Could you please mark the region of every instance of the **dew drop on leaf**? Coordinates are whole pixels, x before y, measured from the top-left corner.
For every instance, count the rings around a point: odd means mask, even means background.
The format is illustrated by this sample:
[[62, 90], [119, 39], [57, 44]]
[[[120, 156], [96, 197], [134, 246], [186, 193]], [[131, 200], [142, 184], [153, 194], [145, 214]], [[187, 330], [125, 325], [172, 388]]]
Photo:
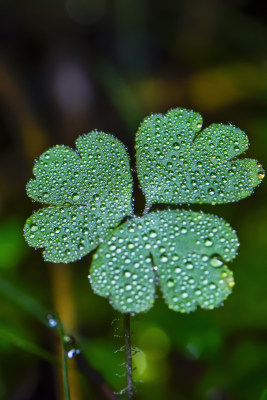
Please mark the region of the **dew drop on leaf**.
[[79, 194], [75, 194], [72, 196], [72, 200], [75, 202], [78, 202], [80, 198], [80, 195]]
[[30, 227], [30, 231], [33, 232], [39, 231], [37, 230], [39, 229], [38, 226], [36, 224], [32, 224]]
[[204, 243], [206, 247], [209, 247], [213, 245], [213, 241], [209, 238], [206, 238]]
[[169, 279], [167, 282], [167, 286], [170, 288], [174, 287], [175, 285], [175, 283], [173, 279]]
[[213, 255], [211, 256], [209, 261], [211, 266], [215, 268], [219, 268], [223, 266], [224, 263], [222, 259], [219, 255]]

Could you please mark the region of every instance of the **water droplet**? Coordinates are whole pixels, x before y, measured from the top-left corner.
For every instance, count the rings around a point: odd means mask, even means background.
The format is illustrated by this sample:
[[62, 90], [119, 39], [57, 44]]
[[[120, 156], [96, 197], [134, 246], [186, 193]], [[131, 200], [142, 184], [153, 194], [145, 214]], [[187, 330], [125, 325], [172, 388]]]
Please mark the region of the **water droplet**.
[[186, 268], [189, 270], [193, 269], [193, 264], [189, 262], [186, 264]]
[[167, 286], [170, 288], [174, 287], [175, 284], [173, 279], [169, 279], [167, 283]]
[[123, 276], [127, 278], [131, 277], [131, 272], [127, 270], [125, 271], [124, 271], [123, 275], [125, 275]]
[[38, 230], [38, 226], [35, 224], [33, 224], [33, 226], [32, 224], [30, 228], [31, 232], [36, 232]]
[[258, 174], [258, 178], [261, 180], [265, 177], [265, 173], [263, 172], [259, 172]]
[[73, 348], [67, 351], [67, 356], [70, 360], [71, 359], [78, 354], [80, 354], [80, 350], [78, 349]]
[[211, 239], [210, 238], [206, 238], [204, 243], [205, 245], [205, 246], [209, 247], [213, 245], [213, 243]]
[[168, 259], [167, 255], [163, 253], [160, 257], [161, 262], [165, 263], [169, 260]]
[[226, 271], [222, 271], [221, 273], [221, 277], [224, 278], [228, 277], [227, 276], [227, 272]]
[[172, 149], [179, 150], [180, 148], [180, 146], [178, 142], [174, 142], [172, 146], [174, 148]]
[[75, 202], [79, 201], [80, 197], [80, 195], [76, 193], [74, 195], [73, 193], [72, 200]]
[[172, 255], [172, 260], [175, 261], [179, 260], [179, 255], [175, 253], [173, 254]]
[[157, 232], [155, 230], [151, 230], [150, 232], [149, 230], [149, 235], [151, 238], [155, 238], [157, 236]]
[[132, 289], [132, 285], [128, 284], [126, 286], [125, 284], [125, 289], [128, 291]]
[[229, 287], [231, 288], [235, 286], [235, 282], [233, 278], [234, 277], [229, 277], [229, 279], [227, 281]]
[[219, 256], [221, 255], [215, 255], [211, 256], [211, 257], [209, 261], [210, 265], [215, 268], [219, 268], [223, 266], [224, 263], [221, 257]]
[[212, 282], [209, 286], [209, 287], [211, 290], [215, 290], [216, 289], [216, 285], [213, 283]]

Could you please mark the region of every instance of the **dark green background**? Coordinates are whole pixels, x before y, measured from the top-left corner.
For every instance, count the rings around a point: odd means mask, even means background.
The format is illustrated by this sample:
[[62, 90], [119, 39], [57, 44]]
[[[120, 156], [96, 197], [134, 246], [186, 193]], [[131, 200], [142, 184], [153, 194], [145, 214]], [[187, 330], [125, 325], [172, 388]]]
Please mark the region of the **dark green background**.
[[[120, 391], [126, 384], [123, 375], [123, 353], [114, 353], [122, 344], [120, 315], [111, 309], [107, 301], [93, 294], [87, 280], [90, 256], [68, 266], [44, 264], [40, 251], [28, 248], [22, 237], [24, 221], [38, 205], [26, 197], [25, 186], [30, 177], [34, 159], [50, 146], [57, 144], [72, 145], [79, 134], [95, 129], [114, 134], [126, 144], [134, 161], [134, 135], [142, 118], [152, 112], [166, 112], [169, 108], [181, 106], [199, 111], [204, 117], [204, 127], [213, 122], [232, 123], [248, 133], [251, 145], [245, 156], [256, 158], [266, 167], [267, 43], [266, 15], [258, 2], [243, 0], [226, 1], [214, 0], [193, 1], [189, 0], [108, 0], [26, 1], [0, 0], [0, 99], [1, 103], [0, 192], [0, 399], [27, 400], [60, 399], [60, 380], [55, 362], [50, 362], [41, 357], [40, 348], [57, 355], [57, 339], [55, 334], [38, 320], [38, 314], [31, 303], [23, 306], [21, 291], [51, 310], [58, 308], [67, 331], [77, 336], [91, 366], [102, 373], [112, 390]], [[137, 368], [136, 379], [144, 382], [137, 384], [136, 399], [171, 400], [258, 400], [267, 386], [267, 324], [266, 257], [267, 239], [266, 181], [253, 196], [238, 203], [202, 208], [225, 218], [237, 231], [241, 244], [239, 256], [231, 266], [235, 274], [236, 286], [224, 306], [213, 311], [198, 311], [189, 315], [180, 315], [168, 310], [159, 297], [150, 313], [134, 317], [132, 344], [141, 350], [136, 357]], [[98, 386], [77, 374], [72, 389], [72, 400], [105, 399]], [[142, 201], [137, 189], [137, 204]]]

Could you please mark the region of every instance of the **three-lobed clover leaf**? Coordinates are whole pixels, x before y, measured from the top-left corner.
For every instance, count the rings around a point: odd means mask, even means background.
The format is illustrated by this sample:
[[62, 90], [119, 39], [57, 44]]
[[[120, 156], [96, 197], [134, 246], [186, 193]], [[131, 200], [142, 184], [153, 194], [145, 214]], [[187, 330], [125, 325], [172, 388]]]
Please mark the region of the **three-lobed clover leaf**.
[[[165, 210], [148, 213], [142, 217], [133, 216], [131, 207], [132, 180], [128, 157], [124, 147], [115, 137], [96, 131], [79, 138], [76, 142], [77, 152], [65, 146], [57, 146], [44, 153], [37, 162], [33, 171], [36, 177], [27, 184], [27, 193], [31, 197], [50, 206], [34, 213], [27, 221], [25, 227], [25, 238], [32, 247], [45, 247], [44, 256], [47, 261], [66, 262], [77, 260], [100, 245], [93, 257], [90, 279], [93, 290], [100, 295], [109, 298], [113, 307], [124, 313], [148, 311], [154, 303], [157, 285], [170, 309], [182, 312], [191, 312], [198, 306], [209, 310], [221, 304], [229, 295], [234, 284], [233, 275], [226, 265], [237, 255], [238, 239], [228, 223], [216, 216], [191, 211]], [[153, 204], [209, 203], [214, 204], [239, 200], [251, 194], [264, 177], [262, 166], [254, 159], [237, 159], [248, 147], [248, 139], [244, 132], [230, 125], [214, 124], [200, 132], [202, 121], [200, 114], [181, 108], [170, 110], [166, 115], [156, 114], [146, 118], [139, 128], [136, 139], [138, 177], [147, 202], [146, 210]], [[125, 215], [133, 217], [118, 227]]]
[[44, 255], [45, 261], [60, 262], [65, 263], [79, 259], [93, 250], [124, 217], [132, 214], [131, 198], [132, 194], [132, 180], [128, 156], [122, 143], [111, 135], [100, 132], [94, 131], [78, 138], [76, 142], [77, 152], [65, 146], [56, 146], [42, 154], [32, 170], [36, 179], [31, 179], [27, 185], [27, 194], [32, 198], [50, 206], [34, 213], [26, 222], [24, 230], [26, 239], [29, 245], [39, 248], [45, 247]]
[[166, 115], [158, 114], [151, 115], [144, 120], [139, 129], [136, 136], [137, 170], [140, 183], [148, 204], [161, 203], [177, 204], [184, 203], [209, 203], [213, 204], [237, 201], [250, 195], [255, 187], [259, 184], [264, 176], [262, 166], [254, 159], [238, 159], [236, 157], [248, 149], [248, 139], [245, 133], [232, 125], [214, 124], [200, 132], [202, 125], [202, 118], [200, 114], [186, 109], [177, 108], [169, 111]]

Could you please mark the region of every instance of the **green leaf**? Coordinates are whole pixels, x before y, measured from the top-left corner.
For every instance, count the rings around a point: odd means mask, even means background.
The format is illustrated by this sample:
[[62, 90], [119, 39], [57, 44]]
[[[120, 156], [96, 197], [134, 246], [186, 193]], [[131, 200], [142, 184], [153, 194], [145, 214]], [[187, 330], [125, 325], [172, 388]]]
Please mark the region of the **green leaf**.
[[65, 146], [56, 146], [43, 153], [35, 165], [33, 171], [36, 178], [29, 181], [27, 185], [27, 194], [33, 199], [50, 206], [34, 213], [26, 222], [24, 230], [25, 237], [29, 245], [38, 248], [45, 248], [43, 254], [46, 261], [59, 262], [65, 263], [77, 260], [92, 251], [125, 216], [132, 213], [131, 199], [132, 191], [132, 179], [130, 171], [129, 159], [124, 146], [121, 142], [112, 136], [101, 132], [94, 131], [78, 138], [76, 142], [77, 152]]
[[195, 310], [198, 305], [202, 308], [211, 309], [221, 304], [231, 292], [234, 282], [232, 273], [228, 268], [225, 263], [233, 260], [237, 253], [238, 241], [237, 236], [228, 223], [218, 217], [208, 214], [186, 211], [161, 211], [150, 213], [143, 217], [130, 219], [112, 232], [104, 243], [100, 245], [93, 257], [90, 279], [94, 292], [109, 299], [113, 307], [124, 313], [129, 312], [143, 312], [149, 310], [154, 302], [157, 284], [159, 285], [166, 302], [171, 309], [182, 312], [190, 312]]
[[136, 151], [138, 176], [148, 204], [159, 203], [171, 204], [186, 203], [226, 203], [239, 200], [249, 196], [264, 177], [264, 172], [261, 165], [252, 159], [235, 159], [248, 148], [248, 139], [245, 133], [232, 125], [214, 124], [200, 132], [202, 125], [202, 118], [200, 114], [186, 109], [178, 108], [170, 111], [166, 114], [155, 114], [146, 118], [141, 125], [136, 136]]

